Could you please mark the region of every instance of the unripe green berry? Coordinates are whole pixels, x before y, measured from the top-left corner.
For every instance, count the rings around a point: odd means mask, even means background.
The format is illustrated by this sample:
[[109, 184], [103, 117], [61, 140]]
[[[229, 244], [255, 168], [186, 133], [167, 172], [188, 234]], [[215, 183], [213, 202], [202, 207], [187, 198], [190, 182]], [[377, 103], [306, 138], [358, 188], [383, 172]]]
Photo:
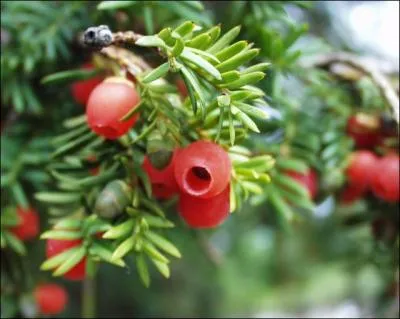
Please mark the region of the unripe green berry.
[[168, 166], [172, 158], [173, 152], [172, 150], [160, 150], [152, 153], [148, 153], [148, 157], [153, 167], [158, 168], [156, 169], [161, 170]]
[[172, 158], [174, 150], [174, 144], [169, 140], [153, 134], [148, 140], [147, 149], [147, 156], [150, 162], [155, 169], [161, 170], [168, 166]]
[[107, 184], [98, 197], [96, 201], [94, 209], [94, 213], [103, 218], [111, 219], [121, 214], [129, 203], [131, 198], [132, 188], [125, 182], [121, 180], [114, 180]]

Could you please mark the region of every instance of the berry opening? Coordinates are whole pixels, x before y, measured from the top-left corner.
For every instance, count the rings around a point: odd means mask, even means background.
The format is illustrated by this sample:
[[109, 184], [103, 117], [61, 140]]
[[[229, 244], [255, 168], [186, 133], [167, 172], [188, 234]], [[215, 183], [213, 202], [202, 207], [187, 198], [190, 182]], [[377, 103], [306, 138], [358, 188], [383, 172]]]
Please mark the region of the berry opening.
[[210, 173], [205, 167], [195, 166], [188, 170], [184, 180], [186, 188], [192, 195], [200, 195], [208, 191], [211, 186], [212, 180]]

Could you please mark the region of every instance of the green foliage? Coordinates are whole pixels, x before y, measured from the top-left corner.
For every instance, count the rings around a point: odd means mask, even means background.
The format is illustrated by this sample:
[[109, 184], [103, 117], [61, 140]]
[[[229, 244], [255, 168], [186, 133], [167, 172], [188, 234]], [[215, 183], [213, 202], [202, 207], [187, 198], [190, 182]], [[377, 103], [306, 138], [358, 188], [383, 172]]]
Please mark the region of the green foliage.
[[[368, 197], [350, 206], [341, 205], [338, 196], [346, 182], [345, 172], [349, 155], [354, 149], [353, 143], [345, 133], [346, 122], [355, 109], [377, 114], [383, 112], [387, 107], [376, 84], [366, 75], [351, 79], [329, 68], [304, 67], [302, 60], [313, 52], [331, 51], [331, 47], [307, 38], [310, 32], [307, 25], [292, 21], [286, 10], [288, 5], [307, 12], [311, 7], [309, 1], [233, 1], [212, 3], [196, 1], [154, 1], [52, 2], [2, 1], [1, 28], [9, 33], [10, 41], [2, 43], [1, 72], [2, 88], [2, 111], [8, 118], [2, 123], [1, 150], [1, 252], [7, 261], [2, 267], [1, 317], [16, 317], [22, 312], [21, 299], [34, 288], [28, 270], [7, 263], [19, 265], [23, 254], [29, 254], [31, 247], [18, 240], [9, 229], [17, 223], [15, 207], [31, 204], [41, 208], [42, 230], [41, 239], [81, 239], [82, 244], [44, 261], [40, 252], [40, 269], [61, 277], [85, 257], [93, 264], [111, 264], [100, 269], [104, 282], [114, 285], [117, 277], [136, 269], [133, 280], [140, 279], [145, 287], [157, 285], [157, 289], [144, 290], [134, 283], [124, 285], [132, 304], [147, 315], [161, 313], [166, 309], [175, 314], [217, 313], [215, 299], [224, 315], [233, 310], [241, 312], [258, 303], [258, 298], [285, 299], [285, 306], [305, 305], [314, 297], [312, 293], [324, 278], [333, 292], [320, 295], [320, 300], [338, 300], [340, 294], [350, 294], [350, 285], [342, 285], [345, 266], [355, 273], [357, 268], [375, 267], [371, 276], [382, 286], [390, 282], [398, 261], [392, 258], [399, 241], [390, 237], [390, 225], [398, 223], [398, 212], [394, 206]], [[161, 167], [170, 159], [170, 151], [200, 139], [213, 140], [227, 150], [233, 164], [230, 200], [231, 217], [223, 226], [200, 237], [186, 229], [176, 215], [176, 197], [166, 201], [157, 201], [153, 196], [151, 183], [141, 167], [144, 155], [165, 151]], [[91, 132], [81, 109], [71, 101], [68, 83], [104, 73], [134, 77], [142, 101], [119, 120], [124, 121], [141, 112], [134, 129], [116, 141], [106, 140]], [[143, 35], [123, 48], [112, 46], [98, 52], [75, 48], [79, 33], [96, 23], [108, 24], [114, 32], [130, 30]], [[106, 187], [117, 180], [130, 187], [113, 188], [123, 203], [121, 211], [112, 216], [102, 214], [105, 208], [96, 205]], [[306, 188], [287, 175], [287, 171], [306, 172], [310, 167], [318, 173], [319, 190], [315, 200], [310, 199]], [[369, 227], [378, 220], [385, 226], [385, 236], [376, 241]], [[77, 65], [87, 62], [87, 54], [91, 53], [95, 71], [75, 69]], [[188, 91], [187, 99], [179, 96], [174, 81], [182, 79]], [[225, 260], [223, 271], [215, 271], [210, 260], [217, 264], [219, 249]], [[277, 291], [274, 295], [265, 293], [265, 284]], [[108, 285], [99, 298], [110, 297]], [[301, 284], [291, 287], [290, 278], [298, 279]], [[220, 289], [230, 290], [222, 299], [218, 294]], [[112, 311], [113, 304], [107, 301], [105, 311]], [[298, 297], [306, 286], [311, 292]], [[99, 168], [99, 175], [89, 173], [93, 168]], [[167, 285], [161, 282], [162, 277], [171, 278]], [[209, 293], [210, 281], [216, 289]], [[286, 303], [286, 296], [297, 296]], [[202, 249], [209, 260], [199, 254]]]
[[189, 19], [194, 22], [206, 26], [211, 26], [212, 22], [209, 13], [205, 12], [203, 3], [200, 1], [151, 1], [147, 2], [143, 1], [103, 1], [98, 4], [97, 9], [107, 11], [123, 10], [137, 19], [142, 20], [145, 28], [146, 34], [153, 34], [160, 29], [161, 26], [171, 23], [177, 25], [181, 22]]
[[37, 114], [43, 112], [42, 102], [34, 85], [35, 78], [45, 73], [60, 62], [65, 62], [71, 59], [72, 53], [69, 48], [76, 36], [76, 32], [83, 28], [86, 20], [84, 17], [87, 13], [84, 2], [60, 2], [46, 3], [39, 1], [1, 1], [1, 28], [9, 35], [9, 43], [2, 44], [1, 65], [1, 81], [8, 84], [1, 87], [2, 105], [12, 105], [17, 113], [27, 112]]

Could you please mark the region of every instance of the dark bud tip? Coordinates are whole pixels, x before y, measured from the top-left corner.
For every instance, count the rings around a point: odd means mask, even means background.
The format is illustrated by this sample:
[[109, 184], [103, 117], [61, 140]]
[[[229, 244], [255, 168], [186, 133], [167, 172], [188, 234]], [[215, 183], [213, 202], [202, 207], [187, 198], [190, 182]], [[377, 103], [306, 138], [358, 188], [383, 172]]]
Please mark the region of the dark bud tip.
[[83, 38], [83, 42], [88, 46], [96, 48], [100, 48], [108, 46], [112, 43], [113, 38], [112, 33], [108, 26], [106, 25], [99, 25], [101, 26], [93, 27], [89, 27], [84, 33]]

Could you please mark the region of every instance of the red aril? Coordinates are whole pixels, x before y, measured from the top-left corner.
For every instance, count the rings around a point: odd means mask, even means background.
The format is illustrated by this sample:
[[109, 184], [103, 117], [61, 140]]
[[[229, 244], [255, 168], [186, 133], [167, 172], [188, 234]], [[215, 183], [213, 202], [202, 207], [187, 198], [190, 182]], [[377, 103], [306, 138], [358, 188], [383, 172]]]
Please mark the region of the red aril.
[[193, 228], [212, 228], [218, 226], [228, 218], [230, 205], [230, 187], [228, 185], [223, 192], [213, 197], [204, 199], [202, 198], [195, 197], [185, 193], [180, 194], [178, 209], [180, 215], [189, 226]]
[[391, 153], [378, 160], [375, 167], [373, 176], [371, 182], [371, 189], [374, 194], [378, 197], [388, 202], [398, 202], [400, 198], [399, 184], [400, 172], [399, 163], [400, 159], [398, 154]]
[[[82, 244], [82, 241], [78, 239], [74, 240], [68, 240], [48, 239], [46, 245], [46, 255], [48, 259], [63, 252], [74, 247], [76, 247]], [[85, 278], [86, 272], [86, 256], [81, 261], [76, 264], [73, 268], [63, 275], [66, 279], [75, 280], [81, 280]]]
[[20, 220], [18, 225], [11, 228], [11, 232], [18, 238], [21, 240], [29, 240], [35, 238], [39, 233], [39, 227], [40, 229], [39, 220], [39, 216], [37, 212], [32, 208], [24, 209], [21, 207], [17, 207], [16, 212], [19, 220]]
[[44, 315], [55, 315], [60, 313], [63, 311], [68, 300], [68, 296], [65, 289], [59, 285], [55, 284], [41, 284], [35, 288], [34, 292], [34, 296], [39, 312]]
[[355, 185], [360, 188], [364, 188], [368, 187], [375, 170], [377, 160], [378, 160], [374, 153], [369, 151], [365, 150], [363, 151], [359, 151], [355, 152], [350, 155], [349, 164], [346, 171], [347, 176], [349, 183]]
[[116, 139], [127, 133], [134, 125], [140, 115], [136, 114], [126, 121], [121, 121], [122, 118], [134, 107], [138, 105], [140, 101], [140, 97], [134, 87], [133, 83], [124, 78], [112, 77], [105, 80], [95, 88], [89, 98], [86, 110], [87, 121], [90, 128], [97, 134], [111, 140]]
[[[97, 85], [99, 85], [103, 80], [104, 79], [98, 76], [95, 76], [95, 77], [84, 80], [77, 81], [73, 83], [71, 87], [72, 91], [72, 94], [74, 98], [78, 103], [84, 105], [85, 107], [88, 100], [90, 95]], [[87, 63], [82, 66], [83, 69], [94, 69], [93, 65], [91, 63]]]
[[212, 142], [206, 141], [198, 141], [191, 144], [187, 147], [179, 152], [178, 163], [175, 167], [174, 172], [177, 183], [182, 193], [187, 193], [188, 195], [195, 196], [202, 198], [209, 198], [217, 195], [224, 191], [230, 181], [231, 175], [231, 162], [227, 152], [220, 146]]
[[174, 172], [175, 163], [177, 159], [177, 151], [175, 150], [169, 163], [166, 167], [161, 170], [158, 169], [153, 166], [147, 156], [145, 158], [142, 166], [148, 175], [152, 185], [152, 190], [153, 194], [156, 198], [163, 199], [167, 199], [175, 195], [178, 190], [178, 186], [175, 179]]
[[358, 114], [351, 116], [348, 121], [346, 130], [348, 135], [353, 138], [354, 141], [357, 148], [371, 148], [381, 143], [382, 137], [380, 133], [380, 120], [376, 117], [368, 114], [358, 113]]
[[355, 184], [348, 184], [343, 190], [340, 196], [340, 202], [344, 204], [350, 204], [359, 199], [363, 197], [367, 189], [366, 187], [361, 186], [361, 187]]
[[307, 189], [309, 193], [309, 198], [314, 199], [317, 193], [318, 189], [318, 180], [317, 175], [315, 171], [311, 169], [309, 169], [306, 173], [302, 173], [294, 171], [287, 171], [286, 174], [301, 184]]

